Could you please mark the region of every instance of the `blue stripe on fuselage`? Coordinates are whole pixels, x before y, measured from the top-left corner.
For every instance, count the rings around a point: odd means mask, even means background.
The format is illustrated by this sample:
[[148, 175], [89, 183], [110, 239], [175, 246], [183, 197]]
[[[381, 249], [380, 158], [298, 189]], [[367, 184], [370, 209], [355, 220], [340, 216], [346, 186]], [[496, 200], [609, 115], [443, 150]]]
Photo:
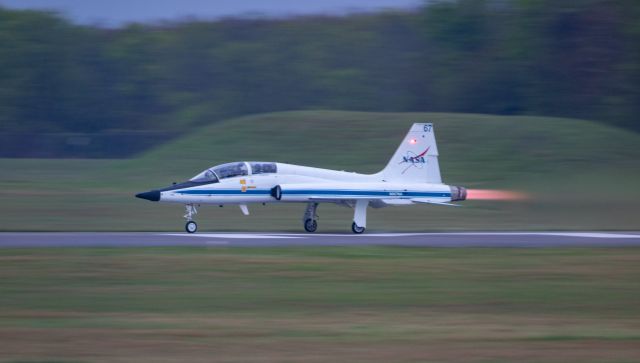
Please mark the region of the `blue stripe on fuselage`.
[[251, 195], [257, 195], [270, 194], [270, 190], [248, 189], [244, 192], [240, 190], [225, 190], [221, 189], [209, 190], [199, 189], [197, 190], [192, 190], [176, 191], [176, 193], [194, 195], [246, 195], [244, 194]]
[[342, 195], [357, 196], [397, 196], [420, 197], [449, 197], [452, 195], [448, 192], [421, 192], [399, 191], [383, 191], [349, 190], [298, 190], [284, 191], [283, 189], [283, 195], [292, 195], [290, 194], [299, 195], [337, 195], [344, 196]]
[[[324, 195], [345, 197], [350, 196], [399, 197], [451, 197], [451, 192], [422, 192], [400, 191], [377, 191], [355, 190], [296, 190], [284, 191], [283, 189], [282, 195], [312, 195], [310, 196]], [[240, 190], [204, 189], [191, 190], [177, 191], [175, 193], [191, 195], [219, 195], [223, 196], [228, 195], [270, 195], [271, 191], [267, 189], [262, 190], [258, 189], [249, 189], [244, 192]]]

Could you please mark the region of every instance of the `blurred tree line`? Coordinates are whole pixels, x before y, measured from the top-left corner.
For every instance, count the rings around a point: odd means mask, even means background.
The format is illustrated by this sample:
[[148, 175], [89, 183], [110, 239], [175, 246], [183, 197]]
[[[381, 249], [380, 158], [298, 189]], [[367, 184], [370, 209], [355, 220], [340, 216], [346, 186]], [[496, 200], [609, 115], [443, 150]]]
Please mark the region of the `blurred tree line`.
[[134, 24], [115, 29], [76, 25], [54, 13], [38, 11], [17, 11], [0, 8], [0, 132], [99, 132], [109, 130], [155, 130], [178, 131], [233, 115], [295, 109], [330, 109], [384, 111], [439, 111], [508, 114], [554, 115], [593, 119], [640, 131], [640, 2], [636, 0], [462, 0], [430, 2], [415, 11], [335, 16], [310, 16], [281, 19], [223, 19], [215, 21], [182, 21], [148, 25]]

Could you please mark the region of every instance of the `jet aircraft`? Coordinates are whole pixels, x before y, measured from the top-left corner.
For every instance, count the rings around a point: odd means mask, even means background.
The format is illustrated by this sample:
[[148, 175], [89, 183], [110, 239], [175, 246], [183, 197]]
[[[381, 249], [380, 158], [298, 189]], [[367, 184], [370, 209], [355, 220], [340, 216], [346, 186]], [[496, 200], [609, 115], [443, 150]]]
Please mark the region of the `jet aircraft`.
[[414, 123], [386, 167], [380, 172], [373, 174], [362, 174], [274, 162], [232, 162], [208, 168], [187, 181], [163, 188], [136, 194], [136, 197], [156, 202], [182, 203], [186, 205], [186, 233], [196, 233], [197, 225], [193, 218], [201, 204], [225, 205], [230, 204], [238, 205], [245, 216], [249, 214], [247, 205], [253, 203], [307, 203], [303, 219], [304, 230], [314, 233], [318, 227], [316, 210], [320, 203], [333, 203], [354, 208], [352, 231], [357, 234], [365, 232], [368, 206], [376, 208], [424, 203], [443, 205], [456, 205], [449, 202], [466, 200], [466, 188], [443, 184], [438, 163], [438, 152], [432, 123]]

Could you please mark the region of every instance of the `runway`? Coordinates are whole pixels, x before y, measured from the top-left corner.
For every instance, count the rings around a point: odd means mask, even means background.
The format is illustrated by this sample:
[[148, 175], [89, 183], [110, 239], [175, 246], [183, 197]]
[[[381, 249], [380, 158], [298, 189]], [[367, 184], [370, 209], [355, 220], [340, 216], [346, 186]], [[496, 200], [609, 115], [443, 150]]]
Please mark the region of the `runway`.
[[0, 248], [72, 247], [135, 247], [180, 246], [233, 247], [274, 247], [297, 246], [352, 246], [375, 245], [424, 247], [507, 247], [511, 248], [526, 247], [611, 247], [640, 246], [640, 232], [483, 232], [437, 233], [366, 233], [361, 235], [347, 234], [269, 233], [252, 232], [248, 233], [198, 233], [194, 234], [150, 232], [124, 233], [98, 232], [51, 232], [33, 233], [8, 232], [0, 234]]

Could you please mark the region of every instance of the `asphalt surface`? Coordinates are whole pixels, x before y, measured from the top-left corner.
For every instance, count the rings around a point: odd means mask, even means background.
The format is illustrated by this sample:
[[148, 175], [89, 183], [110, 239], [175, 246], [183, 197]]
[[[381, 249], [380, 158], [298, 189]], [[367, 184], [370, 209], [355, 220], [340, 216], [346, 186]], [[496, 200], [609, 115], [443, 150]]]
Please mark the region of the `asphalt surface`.
[[163, 246], [260, 247], [289, 246], [335, 246], [380, 245], [430, 247], [573, 247], [586, 246], [609, 247], [640, 246], [640, 232], [477, 232], [455, 233], [366, 233], [361, 235], [347, 234], [269, 233], [156, 233], [150, 232], [130, 233], [80, 232], [68, 233], [62, 232], [25, 233], [0, 233], [0, 248], [69, 247], [140, 247]]

